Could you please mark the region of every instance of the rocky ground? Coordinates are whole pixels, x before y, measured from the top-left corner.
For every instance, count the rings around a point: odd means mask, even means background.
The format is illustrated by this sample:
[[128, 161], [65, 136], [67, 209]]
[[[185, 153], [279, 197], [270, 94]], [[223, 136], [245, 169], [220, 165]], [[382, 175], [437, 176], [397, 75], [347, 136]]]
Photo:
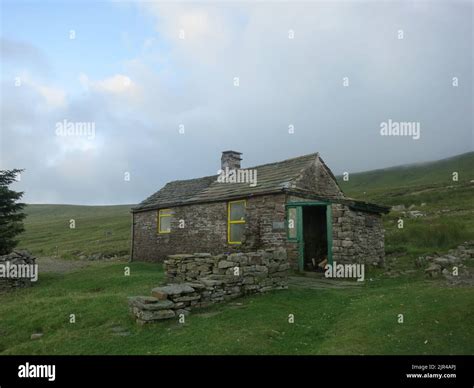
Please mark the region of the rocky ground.
[[423, 271], [427, 278], [445, 280], [450, 286], [460, 286], [465, 285], [470, 286], [474, 286], [474, 241], [468, 241], [451, 250], [446, 254], [440, 254], [434, 253], [416, 258], [414, 264], [414, 268], [399, 269], [398, 258], [394, 257], [386, 257], [385, 275], [392, 278], [414, 274]]
[[421, 256], [417, 258], [415, 264], [418, 268], [422, 268], [428, 277], [433, 278], [444, 278], [450, 285], [469, 285], [474, 286], [474, 274], [472, 269], [469, 265], [474, 259], [474, 241], [469, 241], [460, 245], [455, 249], [450, 250], [447, 254], [441, 255], [435, 254], [433, 255]]
[[80, 260], [87, 261], [97, 261], [101, 260], [106, 261], [128, 261], [130, 257], [129, 255], [116, 255], [112, 254], [110, 255], [99, 253], [95, 253], [88, 255], [82, 252], [75, 252], [74, 255], [75, 256]]

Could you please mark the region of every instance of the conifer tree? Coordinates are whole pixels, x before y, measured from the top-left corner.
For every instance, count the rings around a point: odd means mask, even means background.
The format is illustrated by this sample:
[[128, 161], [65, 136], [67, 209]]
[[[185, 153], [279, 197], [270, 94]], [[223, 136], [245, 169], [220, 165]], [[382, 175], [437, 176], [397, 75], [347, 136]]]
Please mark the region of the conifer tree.
[[26, 215], [22, 211], [25, 205], [26, 204], [18, 202], [23, 195], [23, 192], [17, 192], [9, 188], [9, 185], [16, 181], [17, 174], [21, 173], [23, 170], [16, 169], [12, 170], [0, 170], [0, 255], [4, 255], [10, 253], [17, 244], [18, 242], [15, 238], [17, 235], [24, 231], [23, 222], [22, 222]]

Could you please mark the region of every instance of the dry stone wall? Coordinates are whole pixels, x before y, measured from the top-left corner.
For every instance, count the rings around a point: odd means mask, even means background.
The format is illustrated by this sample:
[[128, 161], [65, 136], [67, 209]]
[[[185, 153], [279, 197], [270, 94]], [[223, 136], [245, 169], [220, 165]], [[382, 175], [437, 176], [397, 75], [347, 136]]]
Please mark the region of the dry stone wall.
[[30, 273], [30, 268], [36, 264], [36, 258], [26, 251], [14, 251], [11, 253], [6, 255], [0, 256], [0, 292], [13, 290], [13, 289], [31, 286], [32, 282], [31, 278], [18, 276], [11, 276], [14, 274], [11, 268], [15, 267], [16, 274], [19, 275], [17, 271], [24, 267], [28, 267], [26, 272]]
[[139, 323], [147, 323], [189, 314], [191, 309], [206, 307], [213, 304], [230, 300], [245, 295], [287, 288], [287, 277], [289, 266], [285, 249], [280, 248], [252, 252], [215, 255], [204, 253], [173, 255], [168, 256], [164, 263], [168, 285], [161, 287], [154, 288], [150, 296], [141, 296], [129, 298], [130, 311]]

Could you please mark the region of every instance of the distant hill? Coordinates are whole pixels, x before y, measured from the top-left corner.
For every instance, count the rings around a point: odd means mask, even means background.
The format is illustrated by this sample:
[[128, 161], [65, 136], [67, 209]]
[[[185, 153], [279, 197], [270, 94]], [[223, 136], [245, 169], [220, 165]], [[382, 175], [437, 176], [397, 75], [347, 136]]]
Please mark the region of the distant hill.
[[[25, 232], [21, 235], [19, 248], [25, 248], [38, 255], [50, 256], [57, 254], [67, 258], [83, 256], [88, 256], [95, 253], [101, 253], [107, 255], [125, 255], [129, 253], [130, 243], [131, 217], [130, 210], [133, 205], [103, 206], [51, 205], [27, 205], [25, 211], [27, 215], [25, 222]], [[72, 219], [75, 223], [75, 229], [70, 228]]]
[[398, 189], [402, 187], [431, 187], [452, 185], [456, 183], [452, 179], [453, 172], [458, 172], [459, 176], [459, 184], [463, 185], [467, 184], [474, 179], [474, 151], [449, 158], [436, 161], [423, 163], [406, 165], [357, 173], [350, 174], [349, 181], [343, 181], [341, 176], [337, 177], [340, 185], [344, 192], [348, 195], [357, 197], [364, 193], [370, 196], [378, 192], [389, 192], [393, 189]]

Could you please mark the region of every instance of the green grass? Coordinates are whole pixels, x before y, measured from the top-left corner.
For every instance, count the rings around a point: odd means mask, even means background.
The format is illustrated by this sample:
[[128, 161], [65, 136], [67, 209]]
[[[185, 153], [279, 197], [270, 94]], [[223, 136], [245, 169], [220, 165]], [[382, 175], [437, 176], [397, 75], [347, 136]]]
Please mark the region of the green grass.
[[[219, 305], [203, 310], [195, 310], [182, 326], [175, 320], [144, 326], [137, 325], [128, 313], [126, 297], [139, 294], [145, 295], [164, 278], [161, 266], [154, 264], [132, 263], [130, 277], [123, 276], [124, 263], [93, 263], [91, 267], [69, 274], [44, 276], [36, 286], [0, 298], [0, 354], [432, 354], [471, 354], [474, 350], [474, 294], [472, 288], [447, 288], [436, 282], [410, 278], [388, 279], [375, 275], [374, 280], [360, 289], [314, 290], [299, 288], [242, 298], [233, 303]], [[30, 340], [30, 334], [43, 331], [44, 335], [40, 340]], [[120, 336], [113, 332], [113, 327], [120, 327], [130, 335]], [[288, 323], [288, 314], [295, 314], [295, 324]], [[404, 324], [397, 323], [397, 314], [404, 314]], [[69, 323], [69, 316], [76, 313], [76, 324]]]
[[394, 189], [397, 190], [401, 187], [405, 187], [430, 186], [440, 184], [445, 186], [455, 184], [452, 179], [452, 172], [458, 172], [459, 176], [459, 182], [466, 183], [474, 178], [474, 152], [470, 152], [450, 158], [432, 162], [400, 166], [389, 168], [350, 174], [349, 181], [343, 181], [339, 176], [339, 182], [345, 193], [352, 194], [359, 194], [365, 192], [375, 192], [380, 190], [388, 193]]
[[[130, 211], [131, 205], [107, 206], [44, 205], [30, 205], [26, 206], [25, 232], [19, 237], [20, 243], [18, 248], [26, 248], [36, 255], [43, 256], [52, 256], [57, 254], [61, 257], [68, 258], [99, 253], [106, 255], [128, 255], [130, 248], [130, 240], [131, 216]], [[70, 229], [70, 220], [75, 220], [75, 229]]]
[[386, 254], [395, 253], [409, 254], [413, 256], [436, 252], [440, 253], [448, 251], [450, 249], [455, 248], [463, 242], [474, 239], [474, 219], [470, 218], [465, 220], [453, 217], [437, 217], [426, 219], [411, 219], [405, 220], [403, 229], [397, 228], [397, 218], [387, 219], [385, 223], [386, 235]]

